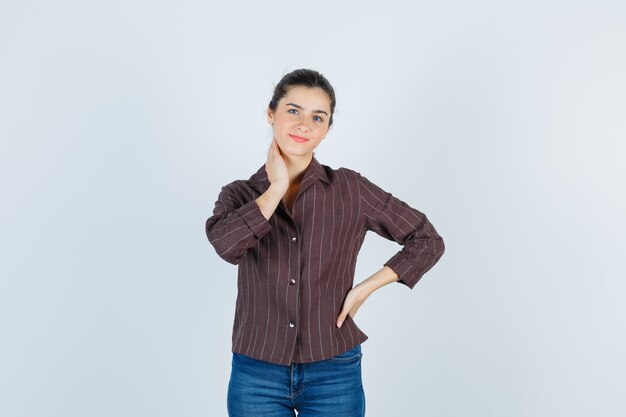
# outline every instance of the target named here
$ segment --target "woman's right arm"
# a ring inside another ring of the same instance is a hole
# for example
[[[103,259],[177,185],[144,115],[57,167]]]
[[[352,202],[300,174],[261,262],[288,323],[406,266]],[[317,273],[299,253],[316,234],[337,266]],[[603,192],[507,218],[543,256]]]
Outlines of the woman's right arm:
[[[280,201],[279,190],[270,186],[267,191],[256,199],[245,203],[240,201],[240,193],[236,193],[237,181],[222,187],[211,217],[207,219],[205,227],[208,239],[220,257],[232,264],[238,264],[242,257],[246,255],[248,249],[256,245],[258,241],[272,229],[269,219]]]
[[[219,256],[228,262],[237,265],[250,248],[255,246],[259,240],[271,230],[270,219],[288,188],[288,180],[286,176],[286,167],[274,139],[268,153],[268,159],[266,165],[266,170],[271,183],[267,190],[255,200],[244,202],[241,193],[237,192],[238,182],[236,181],[223,187],[218,197],[212,216],[207,219],[205,227],[207,236]]]

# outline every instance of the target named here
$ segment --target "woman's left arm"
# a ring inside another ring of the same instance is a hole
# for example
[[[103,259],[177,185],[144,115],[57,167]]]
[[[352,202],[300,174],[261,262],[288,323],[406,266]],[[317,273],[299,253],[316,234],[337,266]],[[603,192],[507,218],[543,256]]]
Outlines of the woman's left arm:
[[[351,289],[344,301],[342,310],[337,319],[338,327],[349,313],[352,318],[360,306],[372,292],[383,286],[397,281],[413,289],[422,276],[436,264],[445,251],[444,241],[424,214],[376,185],[360,174],[356,173],[358,180],[361,203],[361,214],[364,218],[366,227],[387,239],[395,241],[403,246],[401,250],[391,257],[380,270]]]
[[[354,318],[359,308],[372,293],[378,289],[390,283],[398,281],[399,275],[392,269],[388,266],[385,266],[368,278],[355,286],[348,292],[343,302],[342,309],[336,323],[337,327],[341,327],[342,324],[347,314]]]

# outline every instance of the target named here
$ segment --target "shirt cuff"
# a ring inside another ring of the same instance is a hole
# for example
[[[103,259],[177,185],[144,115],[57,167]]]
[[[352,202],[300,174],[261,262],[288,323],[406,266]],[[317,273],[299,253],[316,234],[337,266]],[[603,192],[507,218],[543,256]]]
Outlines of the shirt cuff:
[[[406,255],[401,252],[399,252],[396,254],[383,265],[387,266],[399,275],[399,279],[397,282],[405,285],[412,290],[422,276],[415,273],[415,266],[411,262],[406,259]]]
[[[269,222],[262,213],[256,201],[253,200],[240,207],[239,212],[242,217],[254,235],[259,239],[273,229]]]

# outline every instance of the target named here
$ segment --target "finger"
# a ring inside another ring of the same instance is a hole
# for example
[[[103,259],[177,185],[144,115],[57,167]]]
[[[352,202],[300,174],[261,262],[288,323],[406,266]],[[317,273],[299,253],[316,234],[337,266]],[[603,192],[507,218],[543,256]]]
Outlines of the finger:
[[[282,155],[282,151],[275,137],[274,138],[274,142],[276,151],[278,155]]]
[[[275,140],[273,140],[270,146],[269,150],[269,154],[271,158],[275,158],[276,157],[278,153],[277,146]]]
[[[345,320],[346,314],[347,316],[347,312],[344,308],[344,311],[343,309],[338,317],[337,322],[336,324],[338,328],[341,328],[342,325]]]

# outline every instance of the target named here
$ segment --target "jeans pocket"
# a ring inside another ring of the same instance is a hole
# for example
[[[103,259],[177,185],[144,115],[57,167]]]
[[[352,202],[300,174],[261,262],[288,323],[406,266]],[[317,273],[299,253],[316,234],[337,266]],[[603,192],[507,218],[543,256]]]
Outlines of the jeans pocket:
[[[349,362],[354,361],[361,358],[362,354],[360,344],[347,351],[337,355],[329,359],[329,361],[334,362]]]

